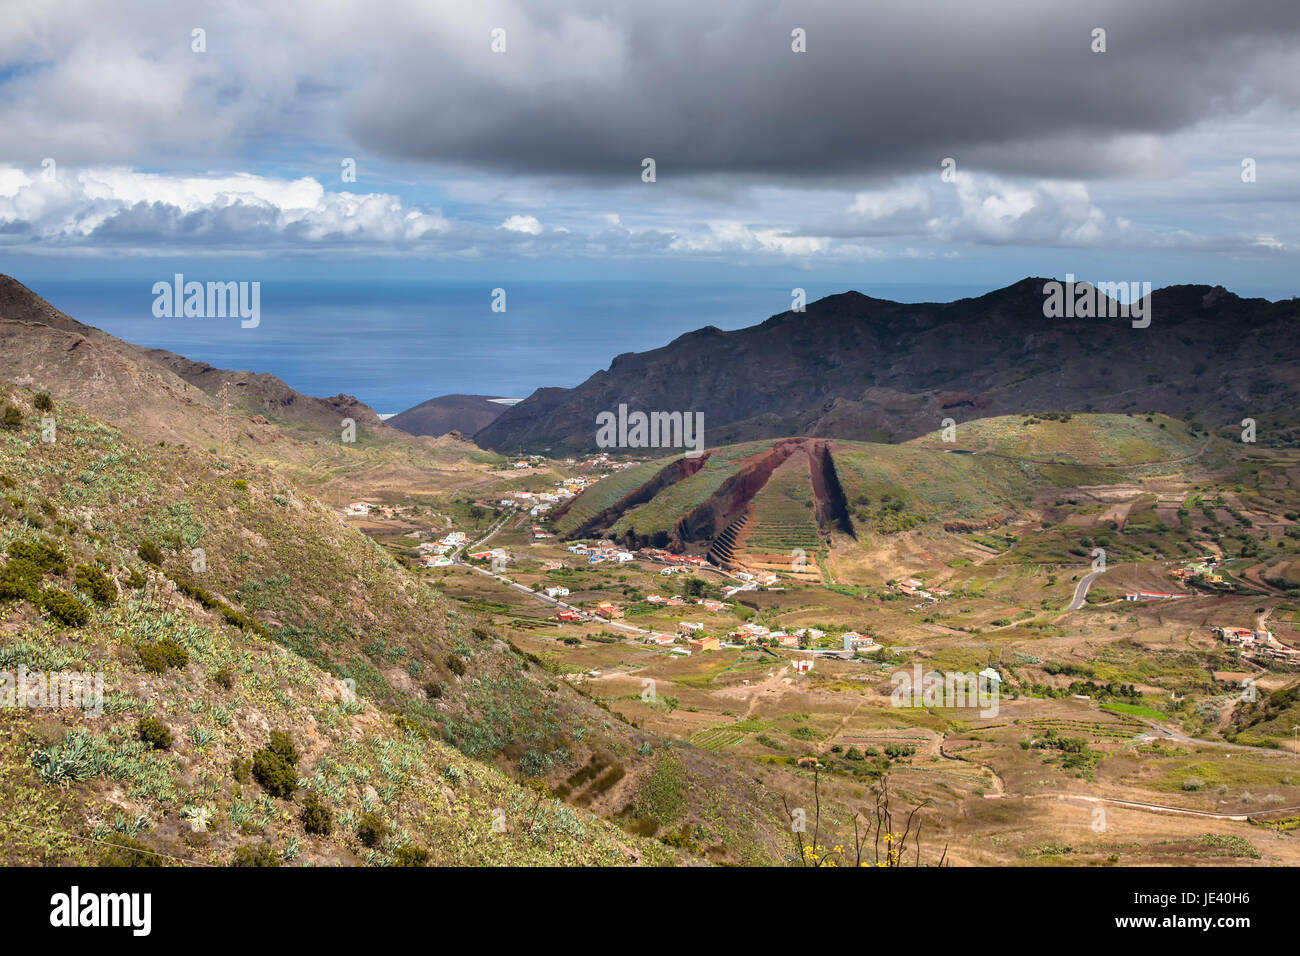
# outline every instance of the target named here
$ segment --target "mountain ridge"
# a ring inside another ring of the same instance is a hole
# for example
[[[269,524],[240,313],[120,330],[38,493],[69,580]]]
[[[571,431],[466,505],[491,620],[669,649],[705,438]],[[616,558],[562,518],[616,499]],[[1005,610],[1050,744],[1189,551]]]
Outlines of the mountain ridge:
[[[971,408],[987,416],[1050,407],[1070,412],[1151,410],[1173,415],[1240,416],[1280,408],[1300,397],[1300,353],[1296,346],[1297,301],[1242,298],[1217,285],[1174,285],[1151,292],[1152,328],[1132,328],[1130,318],[1046,319],[1043,286],[1054,279],[1030,277],[983,295],[947,303],[897,303],[851,290],[811,302],[804,313],[785,311],[744,329],[725,332],[707,325],[648,352],[622,354],[574,389],[540,388],[473,436],[481,447],[502,450],[584,450],[594,447],[595,415],[623,403],[634,409],[703,411],[707,446],[799,434],[815,437],[899,441],[929,432],[953,409]],[[1209,389],[1207,354],[1221,363],[1220,380]]]

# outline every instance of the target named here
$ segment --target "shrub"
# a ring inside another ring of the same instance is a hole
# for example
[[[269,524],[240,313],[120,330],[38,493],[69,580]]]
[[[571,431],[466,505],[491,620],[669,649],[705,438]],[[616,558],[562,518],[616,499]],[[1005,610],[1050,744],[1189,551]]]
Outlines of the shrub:
[[[361,843],[370,848],[376,847],[387,835],[387,828],[380,816],[376,812],[367,811],[362,814],[356,830],[357,836]]]
[[[231,863],[232,867],[277,867],[281,865],[281,859],[269,843],[263,842],[254,844],[246,844],[237,848]]]
[[[300,819],[307,833],[323,836],[331,834],[333,824],[332,812],[316,793],[308,793],[304,799]]]
[[[74,574],[74,582],[77,588],[89,594],[96,603],[107,606],[117,599],[117,590],[113,580],[99,568],[91,565],[78,565]]]
[[[6,405],[2,416],[0,416],[0,427],[7,431],[15,432],[21,429],[23,422],[23,417],[19,409],[12,405]]]
[[[228,668],[222,667],[213,676],[214,683],[226,690],[234,689],[235,679],[232,671]]]
[[[466,663],[464,658],[455,654],[448,654],[446,660],[446,666],[450,671],[458,676],[463,676],[466,670]]]
[[[426,866],[430,857],[429,851],[421,847],[410,845],[403,845],[394,852],[393,863],[394,867],[422,867]]]
[[[35,600],[41,575],[40,569],[26,561],[10,560],[0,571],[0,600]]]
[[[140,661],[145,670],[151,673],[160,674],[171,667],[182,668],[188,665],[188,652],[172,638],[165,637],[153,642],[149,642],[139,645],[138,652]]]
[[[443,691],[443,686],[441,682],[431,682],[425,685],[424,690],[426,697],[430,699],[436,699],[442,697]]]
[[[12,560],[28,562],[37,568],[41,574],[51,573],[61,575],[67,571],[67,558],[54,542],[43,539],[39,540],[16,540],[10,543],[6,552]]]
[[[145,716],[140,719],[137,725],[137,733],[142,742],[146,743],[155,750],[165,750],[171,747],[173,741],[173,737],[167,724],[157,718],[150,716]]]
[[[282,731],[272,731],[267,749],[281,757],[291,766],[296,766],[299,761],[300,757],[289,734]]]
[[[89,609],[73,596],[57,589],[46,589],[40,593],[39,604],[54,620],[68,627],[80,627],[85,625],[89,619]]]
[[[243,491],[247,491],[248,487],[248,482],[244,479],[235,479],[233,482],[233,486],[236,490]]]
[[[146,578],[139,570],[132,568],[129,572],[126,582],[127,586],[133,589],[138,590],[144,587],[147,582]]]
[[[297,788],[297,774],[295,768],[281,756],[268,748],[263,748],[254,753],[251,771],[253,776],[266,792],[273,796],[287,799],[291,797]]]
[[[50,396],[47,392],[38,392],[33,399],[33,407],[39,411],[46,412],[53,410],[54,404]]]
[[[162,552],[158,545],[152,541],[146,539],[139,544],[137,553],[141,560],[149,564],[156,566],[161,566],[163,558]]]
[[[252,775],[267,792],[274,796],[285,798],[291,797],[297,787],[296,765],[299,759],[299,755],[289,735],[281,731],[272,731],[268,746],[255,752],[252,765]]]

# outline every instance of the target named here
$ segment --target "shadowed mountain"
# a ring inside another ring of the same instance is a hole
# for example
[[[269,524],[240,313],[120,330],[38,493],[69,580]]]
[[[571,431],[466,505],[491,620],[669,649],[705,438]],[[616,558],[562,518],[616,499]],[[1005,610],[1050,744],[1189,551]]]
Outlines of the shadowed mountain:
[[[752,327],[726,333],[709,325],[650,352],[624,354],[575,389],[542,388],[474,435],[479,446],[498,449],[573,450],[594,447],[597,415],[625,403],[629,410],[703,412],[708,445],[793,435],[884,441],[904,440],[936,429],[945,417],[958,420],[1045,409],[1084,412],[1158,411],[1178,417],[1199,416],[1209,427],[1295,405],[1300,392],[1300,302],[1243,299],[1219,287],[1184,285],[1155,290],[1149,298],[1150,327],[1134,329],[1131,318],[1045,318],[1044,278],[1030,278],[983,296],[946,303],[897,303],[849,291],[810,303],[805,313],[785,312]]]
[[[387,424],[412,434],[435,437],[456,431],[464,435],[471,435],[488,426],[500,416],[509,406],[500,402],[496,396],[452,394],[433,398],[387,419]]]

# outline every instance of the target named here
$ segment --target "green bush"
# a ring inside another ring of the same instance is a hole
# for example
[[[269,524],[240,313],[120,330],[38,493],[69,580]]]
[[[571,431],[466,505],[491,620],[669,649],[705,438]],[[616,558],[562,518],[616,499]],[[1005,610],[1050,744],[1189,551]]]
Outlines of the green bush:
[[[466,671],[466,663],[464,658],[455,654],[448,654],[446,660],[446,666],[450,671],[458,676],[463,676]]]
[[[333,825],[333,816],[331,811],[316,793],[308,793],[304,798],[300,818],[306,832],[311,834],[323,836],[329,835],[332,831]]]
[[[214,683],[226,690],[234,689],[235,679],[232,671],[228,668],[222,667],[213,676]]]
[[[361,843],[367,847],[372,848],[378,846],[387,835],[387,828],[381,817],[375,812],[367,811],[362,814],[356,830],[357,836]]]
[[[157,718],[150,716],[145,716],[140,719],[137,725],[137,733],[141,741],[147,744],[155,750],[165,750],[170,748],[173,742],[173,737],[167,724]]]
[[[19,539],[11,542],[6,550],[11,560],[28,562],[38,568],[41,574],[51,573],[61,575],[67,571],[67,558],[54,542],[46,539],[28,540]]]
[[[163,555],[161,550],[157,544],[150,540],[146,539],[139,544],[137,552],[140,559],[149,564],[156,566],[161,566],[163,559]]]
[[[54,404],[50,396],[47,392],[38,392],[33,399],[33,407],[39,411],[46,412],[53,410]]]
[[[277,867],[281,865],[280,857],[269,843],[263,842],[254,844],[246,844],[237,848],[231,863],[232,867]]]
[[[0,427],[7,431],[15,432],[21,429],[23,424],[23,417],[19,409],[12,405],[6,405],[4,409],[3,416],[0,416]]]
[[[297,774],[295,768],[281,757],[266,747],[253,753],[252,775],[267,793],[273,796],[287,799],[291,797],[297,788]]]
[[[41,576],[40,569],[28,561],[10,560],[0,571],[0,600],[24,600],[35,601]]]
[[[39,597],[39,604],[54,620],[68,627],[80,627],[85,625],[89,619],[89,609],[72,595],[52,588],[43,590]]]
[[[296,766],[299,761],[300,757],[290,735],[282,731],[272,731],[267,749],[281,757],[291,766]]]
[[[132,568],[129,572],[126,582],[127,586],[135,590],[143,588],[147,582],[146,576],[136,569]]]
[[[117,590],[113,580],[99,568],[92,565],[80,565],[75,569],[74,582],[77,588],[89,594],[96,603],[107,606],[115,601],[117,597]]]
[[[189,659],[188,652],[172,638],[165,637],[153,642],[149,642],[139,645],[138,652],[140,661],[145,670],[151,673],[160,674],[169,668],[182,668],[187,666]]]
[[[430,857],[429,851],[421,847],[410,845],[403,845],[394,852],[393,863],[394,867],[422,867],[426,866]]]
[[[290,798],[297,788],[297,775],[296,766],[299,756],[288,734],[280,731],[272,731],[268,746],[253,753],[252,775],[263,788],[274,797]]]

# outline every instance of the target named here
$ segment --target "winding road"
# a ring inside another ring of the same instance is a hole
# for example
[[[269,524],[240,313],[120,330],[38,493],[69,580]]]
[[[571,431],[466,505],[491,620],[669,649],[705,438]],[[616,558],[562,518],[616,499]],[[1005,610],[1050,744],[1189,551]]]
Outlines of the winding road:
[[[1065,610],[1072,611],[1082,608],[1085,602],[1088,590],[1095,579],[1099,576],[1104,573],[1104,569],[1093,571],[1086,575],[1081,579],[1076,587],[1074,596],[1071,602]]]

